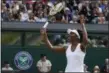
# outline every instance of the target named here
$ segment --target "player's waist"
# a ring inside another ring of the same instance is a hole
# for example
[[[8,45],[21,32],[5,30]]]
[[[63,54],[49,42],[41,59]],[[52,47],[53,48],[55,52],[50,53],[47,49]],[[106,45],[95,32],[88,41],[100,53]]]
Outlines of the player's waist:
[[[78,65],[74,64],[76,65],[70,65],[72,64],[68,65],[68,63],[66,67],[68,69],[79,70],[80,70],[80,71],[84,69],[84,65],[82,64],[83,65]]]
[[[65,72],[84,72],[84,68],[67,68],[66,67]]]

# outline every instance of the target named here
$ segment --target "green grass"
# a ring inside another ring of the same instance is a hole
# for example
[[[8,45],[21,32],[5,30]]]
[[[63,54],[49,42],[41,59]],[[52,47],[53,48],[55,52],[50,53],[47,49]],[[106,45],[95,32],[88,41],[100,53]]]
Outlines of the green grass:
[[[3,44],[7,44],[11,43],[16,39],[18,39],[16,38],[20,36],[20,33],[7,32],[3,32],[1,36],[1,43]]]

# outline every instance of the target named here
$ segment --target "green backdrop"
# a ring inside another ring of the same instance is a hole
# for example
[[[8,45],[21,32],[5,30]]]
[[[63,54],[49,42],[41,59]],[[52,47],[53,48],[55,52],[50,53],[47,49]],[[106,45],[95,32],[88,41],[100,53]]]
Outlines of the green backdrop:
[[[37,62],[40,58],[40,54],[44,53],[47,54],[47,58],[51,61],[53,66],[52,67],[52,72],[58,72],[60,70],[64,71],[64,69],[66,65],[66,58],[64,53],[59,53],[52,51],[46,47],[45,46],[39,47],[33,46],[35,47],[31,46],[27,46],[22,48],[23,47],[15,46],[2,46],[2,51],[1,49],[2,57],[2,65],[4,61],[9,61],[11,65],[14,69],[18,69],[15,67],[14,60],[14,58],[16,54],[17,53],[21,51],[27,51],[32,55],[34,62],[33,60],[33,64],[31,68],[25,71],[22,71],[22,73],[37,73],[36,62],[37,64]],[[88,69],[89,71],[93,71],[92,70],[95,65],[99,65],[101,67],[104,63],[105,58],[109,57],[108,56],[108,49],[106,48],[89,48],[88,47],[87,52],[85,59],[85,64],[87,64],[89,68]]]

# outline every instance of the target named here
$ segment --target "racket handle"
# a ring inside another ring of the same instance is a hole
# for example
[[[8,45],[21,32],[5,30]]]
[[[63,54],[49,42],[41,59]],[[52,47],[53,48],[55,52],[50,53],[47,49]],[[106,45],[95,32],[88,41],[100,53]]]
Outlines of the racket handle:
[[[47,27],[49,23],[50,22],[46,22],[43,27],[43,28],[47,28]]]

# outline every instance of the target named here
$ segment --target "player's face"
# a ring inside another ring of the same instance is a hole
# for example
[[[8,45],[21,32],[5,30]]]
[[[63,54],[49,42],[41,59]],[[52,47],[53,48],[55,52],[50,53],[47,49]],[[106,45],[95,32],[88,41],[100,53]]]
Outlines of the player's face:
[[[75,40],[76,40],[77,37],[75,33],[71,32],[69,36],[69,41],[71,42]]]

